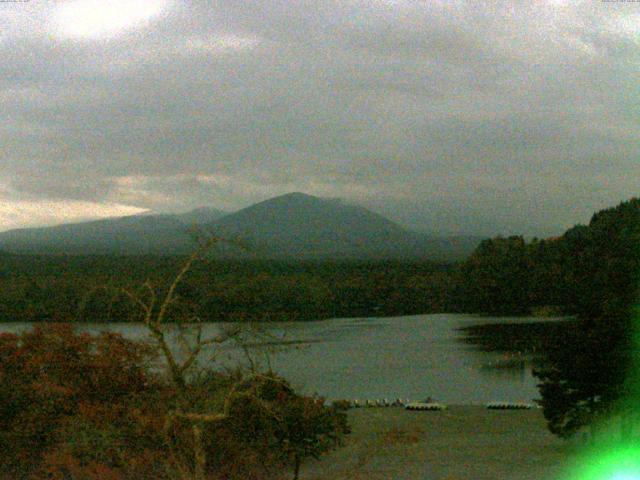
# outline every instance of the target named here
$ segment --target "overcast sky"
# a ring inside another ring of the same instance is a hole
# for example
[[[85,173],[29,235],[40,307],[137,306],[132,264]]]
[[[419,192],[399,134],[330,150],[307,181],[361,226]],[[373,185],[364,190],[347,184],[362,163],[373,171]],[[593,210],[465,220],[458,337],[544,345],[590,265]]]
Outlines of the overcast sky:
[[[587,222],[592,212],[640,194],[640,3],[588,1],[489,1],[365,0],[245,1],[125,0],[31,1],[16,4],[5,0],[0,6],[0,229],[143,211],[182,211],[205,205],[231,210],[293,190],[359,202],[414,228],[444,233],[553,235],[578,222]]]

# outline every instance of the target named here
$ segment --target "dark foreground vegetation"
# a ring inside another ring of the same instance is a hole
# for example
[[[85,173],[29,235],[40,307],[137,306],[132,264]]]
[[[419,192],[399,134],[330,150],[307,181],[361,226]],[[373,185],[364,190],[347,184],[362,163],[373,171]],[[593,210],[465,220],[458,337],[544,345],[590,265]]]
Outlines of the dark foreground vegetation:
[[[0,477],[10,479],[130,479],[137,478],[205,480],[210,479],[261,479],[298,478],[302,462],[309,457],[316,458],[339,445],[349,430],[343,404],[325,405],[323,398],[297,395],[286,380],[269,371],[262,371],[256,361],[250,361],[250,369],[224,373],[214,370],[215,362],[210,361],[207,368],[195,368],[203,351],[233,341],[241,344],[251,338],[242,324],[232,325],[213,336],[204,337],[200,323],[193,324],[192,313],[177,290],[216,239],[211,239],[194,251],[161,288],[147,280],[137,288],[121,287],[119,291],[139,312],[139,319],[149,331],[149,342],[134,342],[113,334],[104,333],[96,337],[76,333],[70,324],[44,324],[19,335],[0,333]],[[166,328],[168,323],[180,325],[178,352],[169,345]]]
[[[53,325],[38,327],[22,335],[0,334],[0,479],[72,479],[95,480],[144,479],[249,479],[296,478],[301,464],[308,457],[317,457],[335,447],[349,431],[344,411],[337,406],[327,406],[321,398],[297,395],[285,380],[273,374],[200,372],[180,386],[150,367],[157,353],[150,345],[129,341],[118,335],[104,333],[96,337],[75,334],[70,326]]]

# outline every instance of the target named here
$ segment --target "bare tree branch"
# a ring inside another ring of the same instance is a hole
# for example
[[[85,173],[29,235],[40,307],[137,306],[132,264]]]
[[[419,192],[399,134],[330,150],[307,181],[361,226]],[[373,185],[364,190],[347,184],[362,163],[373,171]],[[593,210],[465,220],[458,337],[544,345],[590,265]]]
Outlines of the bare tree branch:
[[[140,307],[145,315],[144,320],[144,324],[148,323],[149,319],[151,318],[152,311],[152,307],[141,300],[138,295],[136,295],[127,289],[123,287],[120,291],[126,296],[133,302]]]
[[[220,240],[216,237],[210,237],[207,241],[194,251],[183,265],[171,284],[167,293],[160,307],[160,309],[156,318],[156,322],[159,324],[163,322],[168,306],[174,301],[175,291],[177,287],[181,282],[183,278],[190,269],[193,263],[200,258],[203,253]]]
[[[159,347],[166,361],[171,379],[177,390],[180,408],[168,414],[164,427],[165,437],[170,453],[170,461],[175,465],[182,479],[204,480],[206,461],[206,451],[203,444],[202,424],[219,422],[229,417],[232,403],[239,400],[246,399],[257,403],[264,412],[280,421],[278,415],[269,404],[260,398],[255,381],[267,378],[271,381],[280,381],[253,371],[251,376],[240,379],[232,385],[224,400],[222,412],[214,413],[206,413],[183,411],[191,402],[189,388],[187,384],[186,372],[196,363],[203,349],[210,345],[221,344],[233,338],[238,338],[242,331],[242,327],[237,325],[209,338],[203,338],[202,326],[197,324],[189,326],[195,329],[194,345],[189,345],[186,329],[188,325],[183,321],[178,323],[178,339],[187,356],[183,361],[178,362],[168,343],[165,324],[170,306],[177,301],[176,289],[197,260],[201,259],[205,251],[220,241],[219,237],[211,236],[207,240],[199,242],[199,246],[184,262],[162,298],[158,308],[156,308],[158,301],[157,291],[148,279],[141,287],[148,292],[146,298],[127,289],[121,290],[133,303],[140,307],[144,315],[144,323]],[[186,463],[181,461],[176,454],[171,433],[177,419],[185,420],[191,423],[194,461],[193,469],[185,467]],[[244,248],[243,244],[233,241],[234,245]],[[245,390],[240,389],[245,386],[249,387]]]

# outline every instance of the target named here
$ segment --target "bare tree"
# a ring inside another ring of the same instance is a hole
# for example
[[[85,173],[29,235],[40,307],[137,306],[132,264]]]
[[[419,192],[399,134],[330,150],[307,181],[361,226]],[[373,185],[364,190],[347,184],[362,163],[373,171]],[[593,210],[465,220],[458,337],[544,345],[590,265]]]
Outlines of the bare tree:
[[[177,418],[190,421],[193,436],[194,464],[192,469],[181,466],[181,462],[174,462],[183,479],[205,480],[206,454],[202,437],[203,423],[220,421],[228,415],[227,401],[222,413],[213,414],[184,411],[189,407],[189,391],[187,379],[188,371],[193,367],[204,348],[211,345],[220,345],[237,334],[237,330],[225,330],[217,335],[205,338],[202,331],[202,324],[192,322],[194,318],[169,318],[170,307],[177,301],[177,288],[195,263],[213,246],[220,241],[217,237],[210,237],[193,252],[182,265],[164,295],[160,295],[156,286],[148,279],[138,292],[125,288],[121,290],[142,311],[142,320],[159,349],[166,364],[169,376],[176,390],[179,408],[169,414],[165,426],[165,432],[169,435],[170,429]],[[178,337],[187,355],[179,360],[169,344],[167,324],[170,320],[183,326],[188,323],[190,328],[194,333],[192,342],[188,341],[184,329],[180,330]],[[171,451],[172,442],[168,442]],[[170,454],[176,458],[172,450]]]
[[[232,403],[247,397],[260,405],[266,413],[275,416],[268,404],[260,399],[252,385],[253,381],[265,376],[252,367],[250,376],[238,380],[231,386],[224,400],[221,411],[213,413],[192,411],[191,393],[188,381],[188,373],[196,365],[201,354],[206,347],[222,344],[234,339],[239,339],[243,330],[242,326],[237,324],[223,329],[216,335],[204,337],[202,325],[197,318],[180,316],[172,317],[171,308],[178,300],[177,289],[195,263],[200,260],[215,245],[222,240],[213,236],[200,243],[198,248],[183,263],[165,293],[159,293],[160,289],[148,279],[137,292],[126,288],[120,289],[141,311],[143,322],[160,351],[166,364],[168,375],[175,388],[178,397],[177,408],[167,415],[164,430],[172,463],[181,479],[205,480],[207,457],[203,437],[204,425],[223,421],[229,417]],[[187,422],[190,426],[193,443],[192,466],[179,457],[179,453],[175,450],[171,436],[172,429],[180,421]],[[169,325],[178,327],[178,340],[185,354],[183,358],[178,357],[172,349],[169,339]]]

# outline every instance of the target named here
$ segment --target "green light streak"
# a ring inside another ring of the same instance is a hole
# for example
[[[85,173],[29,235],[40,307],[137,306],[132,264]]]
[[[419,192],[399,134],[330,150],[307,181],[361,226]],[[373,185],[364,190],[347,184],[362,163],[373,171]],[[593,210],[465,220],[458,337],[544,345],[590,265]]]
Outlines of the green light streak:
[[[640,480],[640,446],[636,445],[628,445],[616,447],[604,452],[600,452],[592,451],[591,454],[585,455],[580,463],[581,465],[574,470],[567,480]]]
[[[618,402],[610,418],[598,427],[602,436],[598,441],[583,450],[574,466],[569,469],[570,474],[561,480],[640,480],[640,439],[638,428],[640,397],[640,306],[635,307],[633,317],[633,341],[634,349],[631,360],[632,364],[625,384],[625,394]],[[630,438],[622,438],[616,434],[617,426],[626,423],[630,428]]]

